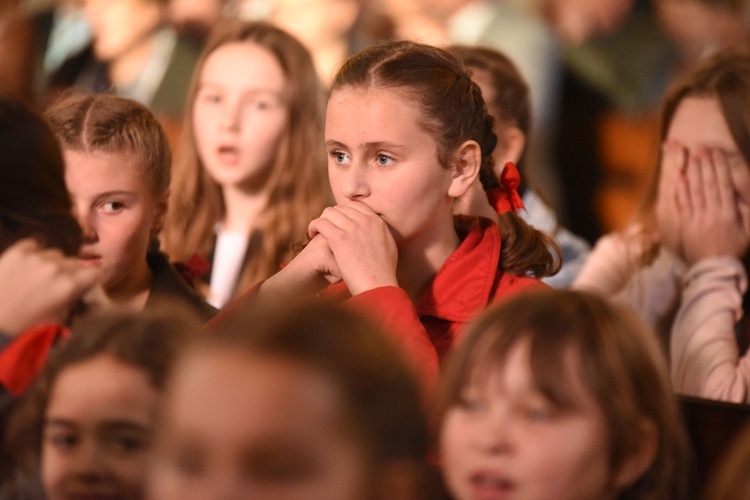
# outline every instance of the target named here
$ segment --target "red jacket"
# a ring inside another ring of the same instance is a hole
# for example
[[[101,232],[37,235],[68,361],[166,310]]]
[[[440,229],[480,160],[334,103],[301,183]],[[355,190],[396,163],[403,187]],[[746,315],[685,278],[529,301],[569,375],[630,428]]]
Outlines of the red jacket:
[[[351,297],[343,283],[331,286],[321,295],[329,297],[339,296],[349,304],[376,317],[404,348],[429,385],[433,385],[438,376],[439,362],[460,335],[464,325],[490,304],[523,290],[547,286],[535,278],[508,274],[499,269],[501,238],[497,224],[485,218],[474,218],[471,222],[465,236],[459,246],[443,265],[427,289],[415,305],[403,289],[391,286],[376,288]]]
[[[498,269],[501,245],[501,237],[497,224],[489,219],[463,217],[468,223],[460,244],[443,265],[415,305],[403,289],[392,286],[378,287],[352,297],[343,282],[328,287],[320,296],[344,302],[376,319],[405,351],[428,388],[434,387],[439,371],[439,362],[460,335],[463,326],[488,305],[523,290],[547,286],[536,278],[512,275]],[[209,328],[215,327],[234,310],[242,308],[256,294],[260,283],[230,305],[209,323]]]
[[[18,396],[27,388],[42,369],[51,348],[60,340],[68,338],[70,334],[68,328],[58,325],[49,324],[32,328],[17,337],[4,349],[0,353],[0,383],[11,395]]]

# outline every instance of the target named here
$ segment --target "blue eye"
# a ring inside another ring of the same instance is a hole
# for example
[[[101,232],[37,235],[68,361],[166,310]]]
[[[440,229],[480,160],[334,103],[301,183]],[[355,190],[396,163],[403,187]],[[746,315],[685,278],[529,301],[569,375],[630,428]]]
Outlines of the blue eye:
[[[378,164],[383,166],[391,164],[393,162],[393,158],[392,158],[387,155],[382,154],[378,154],[377,157],[377,162]]]
[[[348,155],[345,153],[338,151],[336,151],[331,153],[331,155],[336,162],[340,164],[342,164],[347,163]]]

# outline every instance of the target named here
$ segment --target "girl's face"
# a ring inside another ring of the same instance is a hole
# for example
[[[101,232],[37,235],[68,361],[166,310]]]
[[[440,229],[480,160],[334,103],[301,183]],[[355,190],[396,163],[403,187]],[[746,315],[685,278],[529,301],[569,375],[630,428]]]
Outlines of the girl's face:
[[[42,446],[41,471],[44,488],[50,500],[77,498],[106,498],[139,499],[143,497],[147,457],[152,431],[152,423],[158,395],[143,370],[124,364],[106,353],[72,365],[60,372],[52,387],[44,421]]]
[[[84,0],[85,12],[94,33],[94,47],[97,57],[104,61],[112,61],[124,55],[147,40],[162,22],[167,14],[165,4],[157,0]]]
[[[615,498],[616,490],[609,464],[608,427],[600,407],[583,386],[576,369],[576,357],[571,355],[566,358],[566,370],[576,408],[569,410],[559,409],[537,389],[529,365],[529,341],[521,341],[509,351],[505,364],[490,370],[487,377],[473,381],[465,388],[459,401],[446,412],[441,431],[441,449],[445,479],[450,490],[459,500],[489,498],[560,499],[593,500]]]
[[[329,379],[317,371],[284,359],[232,351],[225,348],[192,353],[178,365],[167,399],[156,449],[152,480],[149,491],[152,498],[163,500],[218,498],[311,499],[348,499],[361,497],[367,486],[368,460],[360,439],[353,433],[340,408],[339,394]]]
[[[711,97],[685,97],[678,106],[673,116],[667,133],[666,140],[674,140],[680,143],[687,151],[689,155],[696,155],[701,148],[716,149],[724,152],[727,158],[734,187],[738,198],[746,204],[750,204],[750,169],[734,140],[723,114],[718,99]]]
[[[199,88],[195,99],[192,117],[197,151],[204,166],[212,178],[223,187],[245,187],[251,189],[263,186],[278,150],[280,140],[288,123],[288,109],[286,95],[287,79],[281,66],[273,54],[265,48],[250,42],[233,42],[220,46],[207,58],[200,74]]]
[[[436,140],[419,125],[416,105],[390,89],[375,89],[363,90],[346,87],[332,93],[328,103],[325,133],[330,184],[337,204],[344,205],[354,200],[361,201],[382,217],[389,226],[398,246],[415,240],[426,241],[441,237],[442,231],[453,231],[452,210],[453,198],[458,194],[452,194],[453,170],[440,165]]]
[[[74,204],[76,217],[84,232],[84,241],[79,257],[85,265],[100,266],[102,285],[109,295],[129,291],[148,269],[146,258],[151,235],[160,225],[166,210],[166,193],[160,198],[154,195],[147,178],[139,164],[142,160],[135,154],[129,153],[79,152],[65,149],[65,182]]]

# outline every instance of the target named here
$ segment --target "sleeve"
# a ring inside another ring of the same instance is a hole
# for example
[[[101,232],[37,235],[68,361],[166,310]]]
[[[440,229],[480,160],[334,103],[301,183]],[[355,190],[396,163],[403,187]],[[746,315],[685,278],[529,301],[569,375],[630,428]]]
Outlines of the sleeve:
[[[71,334],[67,328],[57,325],[42,325],[28,330],[15,338],[4,350],[0,351],[0,386],[4,387],[11,395],[17,396],[24,392],[42,370],[46,362],[48,354],[53,345],[60,340],[66,338]]]
[[[673,386],[677,392],[709,398],[748,404],[748,387],[750,383],[750,353],[740,354],[735,335],[735,324],[742,316],[743,295],[747,288],[747,273],[741,262],[733,257],[714,257],[701,260],[690,269],[684,279],[681,305],[672,328],[671,349]]]
[[[376,319],[390,336],[403,348],[409,361],[427,389],[431,391],[436,385],[439,369],[438,355],[425,328],[420,321],[415,306],[405,291],[398,287],[387,286],[375,288],[359,294],[347,300],[348,305]]]
[[[640,254],[626,237],[619,233],[611,233],[600,238],[588,256],[572,286],[574,288],[605,294],[611,294],[616,293],[624,289],[633,275],[640,267]]]
[[[660,248],[656,257],[650,264],[646,264],[645,249],[640,240],[630,238],[639,228],[632,228],[624,233],[614,233],[601,238],[587,258],[578,276],[572,285],[574,289],[585,290],[605,296],[636,311],[650,327],[666,337],[671,324],[677,307],[682,278],[687,270],[682,260],[664,248]]]

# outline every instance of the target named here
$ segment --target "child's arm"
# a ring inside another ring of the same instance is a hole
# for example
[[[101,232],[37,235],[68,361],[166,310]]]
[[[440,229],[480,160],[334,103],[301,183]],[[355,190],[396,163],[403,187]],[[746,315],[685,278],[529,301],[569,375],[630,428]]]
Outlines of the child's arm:
[[[747,274],[741,262],[733,257],[715,257],[704,259],[690,268],[685,278],[681,305],[672,328],[671,347],[671,369],[674,388],[677,392],[704,397],[742,403],[750,403],[748,391],[750,384],[750,353],[740,356],[735,333],[735,324],[742,316],[742,298],[747,288]]]
[[[324,237],[318,236],[312,239],[299,254],[278,272],[266,280],[255,286],[226,306],[225,311],[248,307],[259,308],[281,304],[308,296],[316,295],[326,288],[329,284],[341,281],[336,262]],[[217,321],[226,315],[220,313],[217,318]],[[215,320],[212,324],[219,324]]]
[[[422,381],[427,393],[431,393],[436,385],[439,371],[439,365],[438,354],[418,316],[416,308],[404,290],[398,287],[386,286],[369,290],[355,296],[348,300],[347,304],[367,314],[380,324],[385,332],[401,347],[412,367]]]
[[[719,151],[703,151],[691,158],[678,194],[684,210],[684,220],[682,235],[684,254],[691,267],[685,278],[680,309],[673,325],[671,348],[673,381],[676,390],[700,396],[740,402],[750,402],[748,391],[750,384],[750,354],[740,355],[735,335],[735,324],[742,316],[743,296],[747,289],[747,274],[741,259],[747,254],[750,243],[750,207],[735,196],[730,167],[724,154]]]

